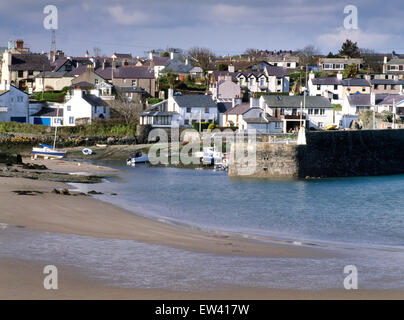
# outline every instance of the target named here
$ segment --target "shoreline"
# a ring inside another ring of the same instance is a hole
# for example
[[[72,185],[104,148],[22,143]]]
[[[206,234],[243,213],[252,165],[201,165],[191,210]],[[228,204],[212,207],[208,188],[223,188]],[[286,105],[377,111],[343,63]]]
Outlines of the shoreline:
[[[265,257],[276,258],[324,258],[336,255],[329,249],[284,243],[270,243],[244,237],[238,234],[221,235],[197,230],[189,230],[141,216],[98,199],[82,195],[58,195],[50,192],[52,188],[66,188],[66,183],[27,179],[0,177],[0,199],[2,206],[0,213],[0,223],[27,228],[34,231],[87,236],[95,238],[103,238],[129,240],[151,244],[167,246],[190,251],[226,256]],[[43,276],[39,261],[29,261],[13,258],[0,258],[0,299],[374,299],[378,298],[393,299],[404,299],[404,294],[400,291],[387,291],[369,290],[353,292],[342,290],[321,290],[317,291],[295,290],[248,287],[234,287],[208,291],[172,291],[161,289],[147,289],[112,286],[104,281],[91,278],[87,272],[63,265],[63,290],[52,292],[42,289]],[[116,169],[84,163],[78,167],[76,162],[66,161],[43,160],[50,170],[67,172],[116,173]],[[32,195],[15,194],[14,190],[37,191],[43,192]],[[48,205],[43,211],[43,203]]]

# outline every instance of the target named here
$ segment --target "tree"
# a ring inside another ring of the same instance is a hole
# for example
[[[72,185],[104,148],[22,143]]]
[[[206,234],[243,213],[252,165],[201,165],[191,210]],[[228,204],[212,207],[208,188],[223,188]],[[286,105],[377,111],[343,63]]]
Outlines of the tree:
[[[170,56],[169,52],[166,51],[162,53],[161,56],[162,57],[169,57]]]
[[[193,63],[193,65],[198,66],[205,72],[211,68],[215,55],[210,49],[201,47],[193,47],[187,51],[188,55],[191,59]]]
[[[348,56],[350,58],[359,58],[361,54],[356,42],[350,41],[352,40],[347,39],[342,45],[340,50],[339,51],[339,55],[342,57]]]
[[[256,61],[261,55],[261,50],[253,48],[249,48],[245,50],[245,54],[247,55],[251,62],[252,61]]]
[[[124,122],[128,126],[140,124],[139,123],[140,114],[143,112],[143,104],[136,101],[131,101],[118,92],[116,99],[111,101],[109,104],[112,111],[115,111]]]
[[[302,49],[300,49],[297,55],[299,56],[301,65],[313,65],[317,63],[317,59],[318,57],[321,53],[320,49],[312,45],[308,45]]]
[[[358,69],[356,65],[355,64],[351,64],[346,67],[343,73],[343,78],[356,78],[356,77],[358,73]]]
[[[376,53],[373,49],[368,49],[362,48],[361,50],[360,48],[361,55],[364,61],[364,65],[363,67],[368,70],[372,73],[382,73],[383,71],[383,59],[381,55]]]
[[[224,63],[220,63],[218,66],[218,71],[227,71],[228,69],[228,65]]]

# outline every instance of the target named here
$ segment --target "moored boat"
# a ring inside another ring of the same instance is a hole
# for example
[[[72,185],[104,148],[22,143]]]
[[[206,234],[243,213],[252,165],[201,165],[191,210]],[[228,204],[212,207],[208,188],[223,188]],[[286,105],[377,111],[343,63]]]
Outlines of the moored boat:
[[[147,154],[144,154],[140,152],[136,152],[136,153],[130,155],[128,159],[127,160],[127,165],[133,166],[137,163],[145,163],[149,161],[149,158]]]
[[[41,143],[41,147],[37,147],[32,149],[32,153],[34,156],[34,158],[38,158],[36,157],[41,156],[45,158],[53,158],[60,159],[64,157],[65,157],[66,153],[65,151],[55,149],[54,147],[48,145],[42,144]]]

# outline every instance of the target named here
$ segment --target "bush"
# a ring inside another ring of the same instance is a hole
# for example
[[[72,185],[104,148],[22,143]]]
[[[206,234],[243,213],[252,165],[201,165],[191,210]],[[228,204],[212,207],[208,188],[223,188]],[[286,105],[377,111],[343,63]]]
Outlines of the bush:
[[[209,123],[207,122],[201,122],[201,131],[208,129]],[[195,122],[194,124],[193,122],[193,128],[197,131],[199,131],[199,122]]]
[[[216,127],[214,123],[210,123],[207,128],[209,131],[210,131]]]
[[[42,97],[42,92],[37,92],[33,93],[31,97],[34,99],[42,101],[57,102],[62,103],[60,102],[64,102],[64,98],[66,93],[66,91],[61,90],[63,91],[45,91]]]
[[[146,99],[149,105],[157,104],[158,103],[162,101],[163,101],[163,99],[157,98],[148,98]]]

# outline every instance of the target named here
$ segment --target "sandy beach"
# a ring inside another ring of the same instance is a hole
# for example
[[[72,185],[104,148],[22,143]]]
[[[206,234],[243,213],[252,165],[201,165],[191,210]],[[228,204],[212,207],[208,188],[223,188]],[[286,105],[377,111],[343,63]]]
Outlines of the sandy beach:
[[[51,193],[52,188],[60,189],[68,187],[64,183],[18,178],[0,177],[0,201],[2,205],[0,212],[0,223],[42,232],[49,232],[103,238],[131,240],[159,245],[164,245],[196,252],[204,252],[220,255],[230,255],[260,257],[287,258],[327,257],[332,254],[327,250],[314,247],[292,245],[280,243],[266,243],[244,238],[238,235],[228,234],[216,234],[184,229],[145,218],[85,195],[63,195]],[[40,262],[0,258],[0,299],[7,299],[219,299],[371,299],[375,298],[400,299],[404,298],[403,292],[369,291],[350,292],[341,290],[321,291],[309,291],[268,289],[240,287],[211,291],[179,292],[151,289],[141,289],[113,287],[104,282],[92,279],[84,272],[62,266],[61,289],[54,291],[44,290],[42,285],[43,277],[42,270],[43,266]],[[66,172],[89,172],[93,174],[114,174],[115,170],[90,164],[55,160],[50,161],[42,160],[34,163],[44,164],[51,170]],[[19,194],[14,191],[32,191],[29,195]]]

